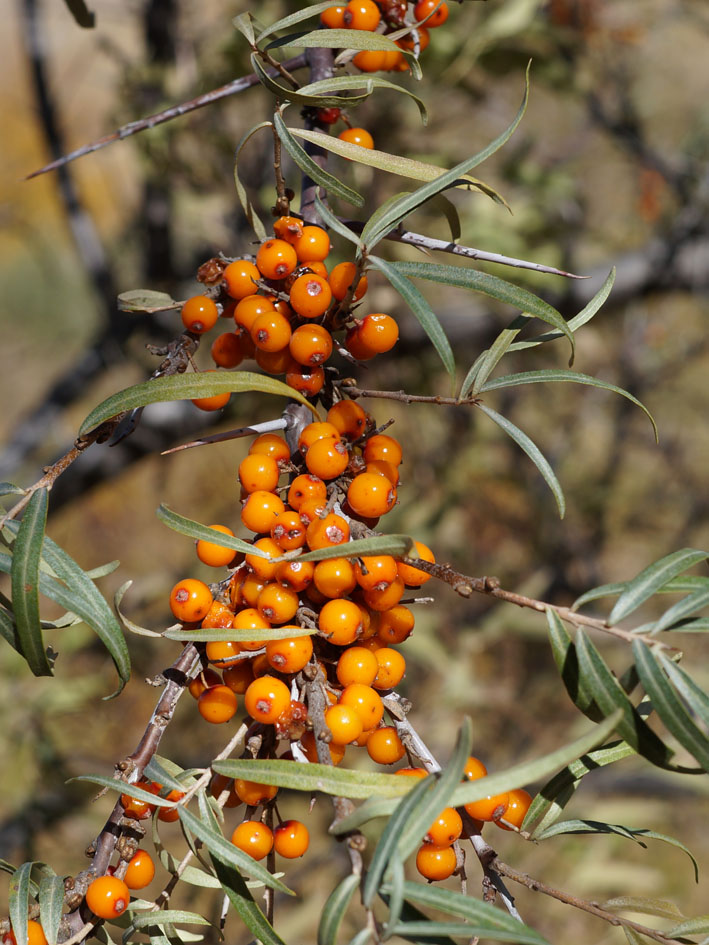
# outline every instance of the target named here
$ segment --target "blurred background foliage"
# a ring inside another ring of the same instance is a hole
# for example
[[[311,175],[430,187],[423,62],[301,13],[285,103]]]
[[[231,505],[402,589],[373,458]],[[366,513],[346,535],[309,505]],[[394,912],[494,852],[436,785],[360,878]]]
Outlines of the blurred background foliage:
[[[592,585],[629,578],[653,559],[682,546],[709,547],[708,462],[709,112],[706,95],[709,16],[703,0],[471,0],[453,8],[447,29],[433,31],[420,90],[432,117],[423,130],[413,105],[380,92],[355,113],[380,148],[449,166],[483,147],[510,122],[521,96],[525,63],[533,58],[531,106],[515,137],[478,172],[508,199],[513,215],[478,194],[456,194],[464,244],[593,275],[577,282],[493,266],[479,267],[529,286],[572,316],[591,297],[614,264],[619,276],[609,302],[577,338],[576,369],[623,386],[649,406],[661,429],[658,447],[645,417],[627,401],[587,387],[535,386],[493,394],[488,401],[534,438],[552,462],[568,497],[564,522],[538,472],[506,437],[475,410],[367,402],[380,422],[392,417],[405,450],[405,484],[388,528],[411,533],[467,573],[497,575],[505,587],[565,605]],[[247,48],[229,20],[246,5],[174,0],[94,0],[96,29],[79,30],[64,5],[46,0],[8,0],[0,45],[3,140],[0,287],[4,310],[0,476],[27,485],[69,444],[86,412],[109,392],[146,378],[156,365],[143,346],[175,335],[175,317],[146,318],[115,312],[114,293],[144,285],[183,298],[195,291],[195,268],[212,254],[249,252],[251,243],[232,183],[233,148],[242,133],[273,106],[269,95],[256,88],[79,160],[64,175],[19,181],[48,160],[47,103],[57,124],[55,146],[65,153],[131,120],[213,88],[249,71]],[[0,666],[0,756],[7,760],[0,771],[0,851],[11,860],[44,859],[68,874],[83,868],[82,850],[99,828],[113,800],[91,801],[86,785],[64,783],[74,774],[103,771],[133,749],[154,704],[155,690],[144,683],[172,661],[178,645],[131,637],[135,677],[115,704],[99,702],[112,686],[110,660],[87,631],[62,631],[56,680],[34,679],[7,647]],[[238,522],[237,466],[248,446],[238,441],[163,457],[158,453],[201,430],[232,427],[276,416],[280,403],[250,396],[234,398],[225,416],[205,418],[188,404],[154,405],[134,435],[115,448],[94,447],[58,483],[51,495],[49,534],[88,568],[118,557],[122,567],[101,582],[108,596],[127,579],[135,581],[123,604],[133,619],[158,630],[167,625],[167,590],[183,575],[205,576],[189,540],[175,537],[153,518],[159,501],[201,522]],[[435,589],[435,603],[419,609],[403,691],[415,702],[414,722],[444,761],[463,712],[474,718],[477,752],[493,771],[557,746],[585,725],[562,690],[549,652],[543,618]],[[495,830],[502,857],[550,883],[599,901],[619,895],[664,895],[688,915],[706,910],[706,874],[696,887],[684,854],[661,844],[646,850],[618,837],[560,837],[535,847]],[[653,829],[679,836],[709,868],[707,786],[628,761],[586,778],[568,814]],[[448,383],[432,350],[390,289],[373,277],[369,297],[372,309],[400,316],[402,339],[395,355],[381,357],[361,374],[362,387],[448,394]],[[513,313],[474,295],[424,288],[453,341],[461,376]],[[305,900],[283,906],[289,934],[309,941],[333,872],[331,844],[321,835],[294,883]],[[525,919],[553,940],[618,941],[622,933],[521,889],[517,902]],[[224,738],[183,703],[160,751],[187,767],[206,763]],[[240,172],[266,219],[273,199],[268,135],[254,138]],[[335,170],[367,194],[365,214],[403,187],[402,180],[339,162]],[[568,348],[561,343],[507,356],[504,373],[565,364]],[[682,638],[688,668],[703,686],[709,685],[705,640]],[[265,24],[296,8],[294,0],[265,0],[253,10]],[[46,100],[42,108],[29,54],[33,32],[42,50]],[[410,228],[445,239],[444,224],[430,212],[418,212]],[[617,670],[626,666],[624,648],[597,640]],[[412,248],[382,246],[388,258],[420,259]],[[325,826],[330,811],[320,802],[315,814]],[[294,816],[299,799],[288,798],[285,815]],[[471,864],[471,891],[477,892],[477,863]]]

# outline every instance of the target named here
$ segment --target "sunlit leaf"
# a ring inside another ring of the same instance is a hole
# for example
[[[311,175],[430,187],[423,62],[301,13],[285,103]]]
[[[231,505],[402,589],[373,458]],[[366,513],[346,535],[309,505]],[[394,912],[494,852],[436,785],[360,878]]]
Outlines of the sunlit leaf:
[[[269,557],[267,553],[240,538],[223,533],[183,516],[169,509],[165,504],[161,504],[156,511],[156,515],[159,520],[173,530],[189,537],[210,542],[215,542],[221,546],[233,549],[234,551],[265,558]]]
[[[248,12],[237,15],[232,19],[232,23],[237,30],[244,36],[250,45],[254,45],[255,41],[253,22],[250,14]]]
[[[242,921],[262,945],[285,945],[254,900],[239,871],[232,866],[223,862],[218,857],[213,857],[214,869],[227,897]]]
[[[642,571],[633,579],[627,583],[626,588],[613,608],[608,621],[610,625],[615,625],[631,614],[655,593],[661,587],[673,578],[709,557],[708,553],[697,549],[685,548],[670,554],[654,562]]]
[[[565,516],[565,500],[560,484],[547,460],[536,445],[526,434],[510,421],[486,405],[481,403],[477,407],[506,432],[529,457],[536,466],[554,495],[558,507],[560,518]]]
[[[297,166],[315,182],[325,188],[329,194],[335,194],[350,203],[358,207],[363,206],[364,202],[362,195],[347,186],[331,174],[321,168],[296,141],[283,120],[281,114],[277,111],[274,115],[274,125],[278,135],[284,146]]]
[[[681,622],[694,613],[709,606],[709,586],[699,589],[671,607],[656,621],[652,623],[649,629],[653,634],[666,630]]]
[[[284,625],[276,627],[270,627],[265,630],[225,628],[186,628],[168,629],[160,635],[165,638],[182,641],[197,642],[226,641],[245,642],[262,640],[264,647],[268,641],[311,635],[318,632],[312,628],[293,625]]]
[[[554,608],[548,608],[546,612],[552,654],[566,689],[571,699],[580,711],[592,720],[598,722],[603,718],[603,714],[596,704],[591,690],[586,681],[580,674],[576,649],[569,633]]]
[[[375,256],[370,256],[369,260],[371,264],[382,272],[405,301],[433,344],[451,378],[455,377],[455,362],[453,352],[447,337],[437,317],[424,297],[414,285],[398,271],[395,265]]]
[[[675,904],[669,901],[655,898],[632,896],[621,896],[607,901],[601,904],[601,908],[609,911],[620,912],[631,912],[661,917],[678,919],[685,918]]]
[[[342,920],[354,893],[361,882],[361,878],[355,874],[350,874],[342,880],[329,896],[322,910],[317,935],[317,945],[337,945],[337,936]]]
[[[709,934],[709,914],[707,914],[689,919],[673,927],[666,932],[666,936],[676,939],[690,935]]]
[[[81,425],[79,434],[83,435],[108,420],[123,412],[153,403],[205,397],[227,392],[238,393],[258,391],[297,400],[307,406],[317,415],[316,411],[303,395],[275,378],[246,371],[220,371],[195,373],[158,377],[122,390],[110,396],[92,410]]]
[[[11,576],[12,597],[16,630],[22,654],[35,676],[52,676],[52,671],[43,642],[39,611],[39,568],[45,534],[48,500],[48,489],[35,490],[26,508],[13,545]]]
[[[2,481],[0,484],[0,497],[8,495],[25,495],[25,490],[10,482],[6,481]]]
[[[162,927],[163,925],[179,923],[203,925],[214,925],[209,920],[197,913],[180,910],[161,910],[143,915],[133,915],[131,923],[135,929],[140,929],[152,925],[156,925]]]
[[[329,0],[325,0],[325,2],[316,3],[300,9],[296,12],[285,17],[277,21],[261,31],[255,41],[259,44],[268,36],[280,31],[288,28],[302,21],[318,15],[333,4]]]
[[[118,309],[127,312],[154,313],[179,308],[181,303],[172,299],[170,295],[163,292],[147,289],[136,289],[120,293],[117,298]]]
[[[28,909],[31,887],[31,876],[33,861],[23,863],[12,875],[9,886],[8,907],[10,921],[17,945],[27,945],[28,925]]]
[[[174,803],[148,791],[136,784],[128,783],[122,780],[105,776],[104,775],[81,775],[68,779],[70,781],[79,781],[92,783],[147,802],[156,807],[173,807]]]
[[[331,211],[320,198],[316,192],[315,197],[315,206],[324,224],[339,235],[358,246],[360,245],[359,237],[340,220]]]
[[[399,557],[409,554],[413,546],[413,539],[406,535],[394,535],[375,536],[371,538],[357,539],[335,546],[318,549],[298,556],[297,561],[317,561],[345,557],[349,558],[373,555],[388,555]]]
[[[271,43],[268,48],[278,47],[283,48],[321,48],[344,49],[397,51],[406,53],[406,50],[401,50],[392,39],[380,33],[354,29],[327,29],[297,34]]]
[[[709,729],[709,695],[700,687],[694,681],[678,664],[668,658],[661,652],[658,657],[667,674],[672,681],[675,687],[687,704],[707,729]]]
[[[530,320],[528,316],[520,315],[505,329],[499,334],[491,346],[478,357],[465,379],[458,394],[462,400],[470,394],[475,395],[480,392],[486,380],[509,348],[514,339]]]

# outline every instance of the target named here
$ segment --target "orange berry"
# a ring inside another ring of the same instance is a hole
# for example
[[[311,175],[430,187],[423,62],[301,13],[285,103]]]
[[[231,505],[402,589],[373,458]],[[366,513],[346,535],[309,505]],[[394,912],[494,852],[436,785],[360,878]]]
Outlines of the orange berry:
[[[234,312],[234,320],[237,327],[243,329],[244,332],[249,334],[249,343],[253,346],[253,339],[250,338],[250,333],[255,321],[260,315],[274,312],[275,308],[271,300],[261,295],[250,295],[241,300],[236,306]],[[242,345],[245,340],[242,335]]]
[[[371,729],[376,727],[382,719],[383,713],[383,704],[380,696],[373,688],[361,684],[353,683],[344,688],[340,696],[338,702],[342,705],[350,706],[358,712],[362,721],[364,729]]]
[[[405,767],[393,772],[397,775],[408,776],[422,779],[426,777],[427,773],[425,769],[420,767]]]
[[[207,721],[214,724],[221,724],[229,721],[236,713],[238,705],[236,696],[232,689],[225,685],[219,685],[206,689],[198,698],[198,710],[203,718]]]
[[[293,244],[299,261],[304,263],[321,262],[328,256],[331,248],[329,235],[326,230],[318,226],[310,225],[304,227],[301,236],[296,239]]]
[[[341,29],[346,27],[344,18],[346,7],[344,6],[335,5],[327,8],[320,15],[320,20],[323,25],[329,28],[337,28]]]
[[[149,818],[153,813],[155,809],[155,805],[143,800],[124,793],[120,799],[126,817],[137,820],[143,820]],[[157,793],[152,782],[146,779],[141,779],[136,786],[151,793]]]
[[[291,358],[291,364],[286,371],[286,376],[285,380],[288,385],[294,389],[307,396],[313,397],[322,389],[325,379],[323,368],[319,366],[315,367],[300,365]]]
[[[464,805],[466,812],[473,818],[480,821],[486,822],[499,820],[505,813],[509,804],[509,794],[507,792],[494,795],[489,795],[479,800]]]
[[[266,645],[266,657],[271,667],[280,672],[288,674],[299,672],[311,659],[313,652],[313,645],[311,636],[301,636],[292,638],[269,641]]]
[[[298,512],[302,522],[306,525],[306,528],[316,520],[325,515],[326,501],[314,498],[312,499],[307,499],[301,503]],[[306,532],[306,542],[307,540],[307,530]]]
[[[324,261],[310,261],[306,264],[308,269],[315,274],[327,280],[328,278],[328,271]]]
[[[446,2],[441,2],[437,10],[438,0],[418,0],[414,9],[414,15],[417,21],[421,21],[427,17],[426,24],[426,28],[435,28],[440,26],[448,20],[449,11]]]
[[[258,350],[270,353],[281,352],[288,348],[292,333],[290,323],[287,317],[274,310],[273,312],[263,313],[256,318],[251,328],[250,334]]]
[[[255,807],[266,803],[274,798],[278,791],[278,787],[273,785],[268,785],[253,781],[242,779],[235,779],[234,784],[234,792],[239,799],[248,806]]]
[[[259,595],[257,602],[257,611],[272,625],[279,625],[287,623],[294,618],[299,606],[298,594],[291,589],[274,582],[266,585]]]
[[[315,441],[329,437],[339,440],[340,436],[338,432],[334,426],[328,422],[314,422],[306,425],[301,432],[298,442],[298,448],[304,456]]]
[[[426,25],[418,28],[415,32],[418,36],[419,52],[423,52],[428,46],[430,42],[430,37]],[[397,45],[408,51],[416,52],[415,34],[411,33],[395,41]]]
[[[230,628],[232,624],[234,613],[224,604],[215,600],[211,606],[209,611],[201,623],[201,628]]]
[[[443,880],[452,875],[456,867],[456,855],[452,846],[436,846],[432,844],[425,844],[417,851],[416,862],[416,867],[418,871],[424,878],[435,881]]]
[[[327,422],[333,425],[341,436],[346,436],[352,440],[358,439],[366,429],[368,414],[353,400],[341,400],[330,408],[327,415]]]
[[[256,490],[249,495],[241,510],[241,520],[246,528],[256,533],[268,533],[275,518],[285,510],[285,506],[282,500],[276,495],[268,491]]]
[[[359,340],[371,350],[377,353],[382,353],[390,350],[395,345],[399,335],[398,325],[395,320],[388,315],[379,313],[367,315],[360,323],[358,329]]]
[[[287,346],[279,351],[271,352],[257,349],[255,355],[256,362],[266,373],[274,375],[280,375],[292,370],[295,363]]]
[[[300,857],[307,851],[309,844],[309,834],[307,828],[303,823],[296,820],[288,820],[281,823],[274,831],[274,848],[277,853],[285,858],[291,859]]]
[[[501,820],[496,820],[497,825],[505,830],[511,830],[513,826],[520,830],[527,813],[532,802],[532,796],[524,789],[519,788],[509,791],[508,796],[508,806]],[[502,824],[502,819],[506,822]]]
[[[362,628],[362,617],[360,609],[355,602],[345,599],[334,599],[328,601],[323,605],[318,617],[318,625],[320,633],[327,637],[332,644],[339,646],[343,646],[353,643],[357,638]]]
[[[27,926],[27,941],[28,945],[47,945],[47,940],[42,927],[40,923],[34,920],[28,919]],[[1,940],[2,945],[17,945],[17,940],[12,930],[4,934]]]
[[[252,570],[255,575],[262,581],[272,581],[275,577],[277,565],[269,559],[282,557],[282,548],[271,537],[264,537],[256,541],[253,547],[267,554],[268,558],[262,557],[255,554],[249,554],[245,556],[245,562]],[[252,601],[248,601],[252,606],[256,606]],[[259,594],[262,588],[258,591]]]
[[[390,725],[372,730],[366,744],[368,753],[375,763],[389,765],[395,763],[405,756],[405,749],[394,727]]]
[[[255,860],[261,860],[270,852],[273,846],[273,833],[267,825],[259,821],[248,820],[240,823],[232,833],[231,842],[239,849],[246,853]]]
[[[332,558],[317,563],[314,570],[313,580],[316,588],[327,598],[333,598],[344,597],[355,588],[356,584],[354,569],[350,561],[345,558]]]
[[[356,514],[367,517],[378,517],[390,511],[396,503],[397,495],[396,489],[387,478],[376,473],[364,472],[356,476],[349,485],[347,493],[347,501],[349,505]]]
[[[162,822],[176,822],[179,818],[179,814],[177,808],[159,808],[158,815],[158,819]],[[171,801],[180,801],[184,796],[185,792],[174,789],[167,794],[167,799]]]
[[[228,264],[224,271],[223,277],[228,295],[235,299],[240,300],[257,292],[258,288],[257,282],[262,277],[255,264],[245,259],[241,259]]]
[[[320,276],[313,273],[305,273],[297,278],[290,289],[290,305],[297,314],[304,318],[317,318],[324,314],[329,306],[332,299],[332,291],[327,280]]]
[[[187,330],[197,334],[202,334],[210,330],[216,323],[219,317],[219,311],[215,302],[206,296],[200,295],[189,298],[184,304],[181,311],[181,316],[183,324]]]
[[[298,217],[290,216],[283,216],[274,222],[273,228],[276,237],[292,244],[302,235],[304,227],[304,221]]]
[[[398,567],[399,576],[407,586],[414,587],[420,586],[430,580],[431,575],[424,571],[407,564],[399,562]],[[416,552],[418,557],[425,561],[435,563],[435,557],[431,549],[419,541],[414,542]]]
[[[360,71],[368,73],[384,70],[387,59],[387,52],[383,50],[362,50],[354,56],[352,62]]]
[[[129,888],[124,881],[114,876],[100,876],[89,884],[86,893],[86,903],[91,912],[103,919],[113,919],[121,915],[128,907],[130,900]]]
[[[401,447],[397,440],[385,434],[376,434],[368,439],[364,448],[363,455],[366,462],[377,460],[383,460],[397,467],[401,464],[403,455]]]
[[[274,433],[265,433],[257,437],[252,443],[249,449],[249,455],[267,455],[271,457],[280,465],[289,461],[290,457],[290,450],[285,440],[280,436]]]
[[[235,641],[209,641],[206,645],[205,654],[209,662],[220,668],[226,668],[234,661],[241,651],[241,647],[239,643]],[[213,685],[218,685],[222,682],[220,680]],[[211,687],[205,686],[203,691]],[[203,693],[199,693],[199,697]]]
[[[343,262],[336,265],[329,274],[328,279],[334,298],[339,301],[343,301],[355,278],[357,271],[357,266],[351,262]],[[359,279],[353,295],[353,300],[358,301],[366,292],[368,285],[368,281],[366,276],[362,275]],[[350,140],[346,138],[342,140]]]
[[[195,579],[187,578],[179,582],[173,588],[170,595],[170,607],[175,618],[184,623],[196,622],[204,618],[212,605],[213,597],[209,587],[201,581]]]
[[[314,562],[302,562],[297,560],[282,562],[277,567],[275,576],[277,581],[286,587],[289,587],[297,593],[304,591],[312,582],[314,573]]]
[[[375,473],[383,476],[389,480],[394,486],[398,485],[400,477],[398,468],[391,463],[383,460],[373,460],[366,463],[364,471],[370,473]]]
[[[241,485],[246,492],[251,493],[258,491],[274,492],[278,484],[280,472],[277,462],[272,456],[257,453],[247,455],[239,465],[238,474]]]
[[[139,848],[129,862],[124,877],[124,882],[129,889],[140,889],[148,886],[153,879],[155,874],[155,865],[149,853]]]
[[[315,441],[306,451],[305,462],[309,472],[324,480],[335,479],[343,473],[348,466],[350,458],[349,451],[338,435],[337,437],[324,437]]]
[[[470,780],[476,780],[486,776],[488,773],[486,766],[477,758],[473,756],[470,756],[465,765],[463,773],[465,779]]]
[[[382,647],[376,650],[374,654],[378,664],[378,671],[375,680],[371,685],[378,690],[386,690],[397,686],[405,674],[406,665],[404,657],[397,651],[388,647]]]
[[[327,361],[333,351],[333,341],[330,332],[319,324],[305,324],[297,328],[292,334],[289,344],[290,354],[298,363],[307,366],[315,366]]]
[[[274,677],[267,675],[253,681],[248,688],[244,696],[246,712],[257,721],[267,724],[274,724],[278,718],[290,703],[290,692],[285,683]]]
[[[403,54],[397,50],[387,50],[385,53],[385,58],[383,68],[384,71],[389,71],[398,70],[403,61],[405,64],[405,68],[409,68],[408,64],[406,64]]]
[[[318,763],[318,758],[315,737],[312,731],[308,731],[301,737],[300,742],[303,751],[308,759],[312,763]],[[330,743],[328,746],[333,765],[338,765],[344,757],[346,746]]]
[[[365,590],[383,590],[391,584],[398,577],[397,563],[393,557],[384,555],[382,556],[366,556],[356,561],[354,568],[357,584]]]
[[[370,610],[379,611],[384,611],[389,610],[397,605],[403,596],[405,586],[402,580],[399,577],[383,590],[368,590],[363,592],[364,601],[366,605]]]
[[[370,149],[374,149],[374,142],[370,133],[362,128],[347,128],[338,135],[338,138],[349,143],[358,145],[365,148]]]
[[[223,675],[224,684],[228,686],[233,692],[243,695],[254,678],[252,666],[250,660],[243,659],[224,670]]]
[[[322,479],[312,474],[301,474],[294,479],[289,488],[288,495],[288,504],[298,512],[302,503],[307,500],[314,499],[324,504],[327,498],[327,488]]]
[[[201,410],[208,411],[214,411],[219,410],[226,406],[231,396],[231,392],[227,391],[225,392],[192,399],[192,403]],[[216,373],[210,369],[202,373]]]
[[[350,329],[345,338],[344,346],[353,358],[359,361],[366,361],[372,359],[378,352],[368,347],[361,339],[358,326]]]
[[[344,23],[347,28],[362,30],[372,31],[376,30],[381,18],[381,13],[377,4],[370,0],[349,0],[346,6],[344,17]]]
[[[399,644],[409,637],[413,629],[415,621],[412,611],[404,605],[398,605],[379,614],[377,633],[378,639],[385,644]]]
[[[294,247],[283,239],[270,239],[262,243],[257,253],[256,264],[261,274],[268,279],[282,279],[291,274],[297,265],[298,259]]]
[[[245,608],[238,612],[234,617],[233,628],[241,630],[266,630],[270,629],[270,622],[266,619],[254,608]],[[242,650],[252,650],[261,649],[265,644],[265,640],[259,641],[243,641],[240,643]],[[259,593],[260,594],[266,585],[264,585]]]
[[[224,368],[232,368],[238,366],[244,358],[244,354],[239,337],[235,332],[226,332],[219,335],[213,342],[210,350],[211,356],[217,366]]]
[[[229,564],[233,559],[236,553],[234,549],[201,539],[196,542],[196,552],[199,560],[208,565],[214,567],[223,567]],[[233,531],[226,526],[217,524],[208,526],[213,530],[234,537]]]
[[[451,807],[447,807],[437,817],[429,829],[424,839],[424,842],[438,846],[448,846],[455,842],[461,835],[463,826],[462,819],[456,809]]]
[[[271,527],[271,537],[282,550],[293,550],[302,547],[306,541],[305,527],[296,510],[286,510],[277,517]]]
[[[207,667],[200,672],[198,676],[193,679],[189,684],[188,689],[193,698],[198,699],[202,692],[211,686],[217,685],[222,682],[221,676],[213,669]]]
[[[336,123],[339,119],[341,114],[341,109],[334,107],[322,108],[317,109],[317,118],[320,123],[328,125]],[[328,8],[331,9],[342,9],[344,15],[344,7],[341,8]],[[324,22],[321,16],[321,22]]]
[[[379,667],[374,653],[365,647],[359,646],[349,646],[339,657],[336,669],[337,679],[344,688],[353,683],[357,683],[367,686],[371,686],[377,674]]]
[[[350,744],[362,734],[363,728],[362,720],[356,709],[350,706],[339,704],[328,707],[325,712],[325,722],[331,734],[333,743],[344,745]]]
[[[339,545],[348,542],[350,534],[350,528],[345,519],[334,513],[330,513],[324,518],[314,518],[307,527],[306,536],[308,546],[312,550]],[[301,506],[301,515],[305,506]]]

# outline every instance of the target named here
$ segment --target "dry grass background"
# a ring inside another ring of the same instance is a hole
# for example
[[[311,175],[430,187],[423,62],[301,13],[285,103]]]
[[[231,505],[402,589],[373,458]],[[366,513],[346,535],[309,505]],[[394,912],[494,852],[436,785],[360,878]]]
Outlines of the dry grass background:
[[[578,337],[576,369],[628,387],[646,402],[661,428],[659,448],[642,413],[605,392],[564,386],[528,387],[493,404],[535,438],[550,458],[567,493],[568,514],[562,523],[536,470],[484,418],[466,410],[368,403],[381,421],[393,416],[406,456],[401,502],[386,527],[412,533],[469,574],[496,574],[509,588],[567,603],[588,586],[630,577],[654,558],[684,545],[709,547],[706,295],[650,291],[600,314]],[[374,98],[360,113],[383,147],[450,164],[481,147],[506,125],[518,105],[525,59],[534,55],[531,108],[513,141],[478,173],[504,193],[515,211],[511,217],[481,197],[458,197],[465,243],[587,271],[647,245],[678,212],[677,197],[660,184],[650,220],[642,167],[618,141],[590,121],[583,96],[593,87],[609,95],[610,77],[621,67],[652,148],[673,164],[688,152],[706,158],[709,126],[706,98],[707,21],[701,3],[662,1],[570,4],[595,10],[596,26],[585,33],[549,24],[549,6],[530,0],[465,4],[450,17],[457,27],[434,36],[423,93],[432,111],[430,129],[421,131],[412,106]],[[83,868],[82,852],[110,809],[109,799],[91,800],[91,789],[65,780],[80,773],[110,771],[112,763],[133,749],[156,695],[143,681],[171,661],[174,648],[131,637],[135,675],[118,702],[99,702],[112,687],[111,664],[87,631],[75,629],[62,635],[56,680],[34,680],[6,647],[0,667],[0,848],[8,859],[41,858],[67,874]],[[8,27],[0,38],[3,141],[0,295],[3,314],[0,433],[6,439],[89,341],[97,326],[96,306],[75,255],[52,177],[18,185],[18,179],[45,160],[23,56],[17,5],[8,6]],[[417,727],[444,761],[463,713],[474,720],[475,750],[494,771],[547,751],[578,734],[585,725],[559,684],[540,617],[478,600],[463,602],[442,588],[405,647],[409,668],[402,691],[413,701]],[[560,837],[535,846],[496,830],[493,839],[505,859],[545,881],[597,901],[621,895],[663,896],[689,915],[706,912],[709,854],[707,781],[668,775],[639,762],[626,762],[587,777],[568,814],[676,835],[692,849],[703,868],[698,887],[685,854],[652,840],[646,850],[618,837]],[[135,619],[157,629],[165,625],[167,589],[183,574],[202,575],[189,540],[169,534],[153,517],[160,501],[198,520],[233,522],[239,518],[235,471],[247,445],[236,442],[168,457],[146,456],[51,515],[48,533],[88,568],[118,557],[122,567],[101,584],[108,595],[128,578],[135,582],[124,604]],[[117,145],[74,165],[82,197],[96,222],[123,289],[138,284],[141,261],[135,238],[144,169],[150,160],[162,161],[172,174],[176,298],[189,285],[195,262],[217,249],[243,248],[247,237],[232,235],[237,214],[228,147],[268,104],[256,90],[134,142]],[[130,99],[144,76],[138,4],[96,3],[98,31],[79,31],[61,4],[47,5],[51,70],[69,149],[135,116]],[[247,68],[228,21],[238,8],[211,1],[181,13],[177,65],[168,80],[168,102],[189,97]],[[319,831],[293,881],[301,899],[279,905],[279,927],[291,942],[310,942],[336,863],[345,859]],[[41,449],[16,475],[24,483],[72,439],[79,421],[104,395],[143,378],[151,367],[139,345],[131,342],[132,359],[113,366],[54,425]],[[447,380],[402,310],[402,356],[382,358],[367,373],[366,386],[447,393]],[[505,323],[509,313],[441,291],[429,294],[454,337],[462,371]],[[618,943],[623,933],[522,889],[517,903],[525,919],[555,942]],[[205,764],[224,739],[183,703],[161,749],[184,766]],[[269,418],[277,407],[248,398],[232,405],[223,427]],[[699,635],[682,641],[686,664],[700,683],[709,685],[706,641]],[[567,350],[558,348],[512,356],[507,371],[565,364]],[[343,170],[377,201],[401,186],[359,167]],[[388,310],[392,294],[373,279],[372,310]],[[624,648],[598,641],[615,669],[627,665]],[[559,280],[522,277],[539,292],[560,292]],[[183,905],[214,910],[199,890],[189,888]],[[258,7],[265,23],[278,15],[282,5],[274,0]],[[321,799],[312,815],[324,829],[331,811]],[[573,66],[558,56],[560,34],[573,50]],[[282,812],[295,816],[303,801],[288,796]],[[477,864],[470,863],[470,889],[477,890]],[[233,943],[249,941],[234,928]],[[396,246],[397,258],[416,257]]]

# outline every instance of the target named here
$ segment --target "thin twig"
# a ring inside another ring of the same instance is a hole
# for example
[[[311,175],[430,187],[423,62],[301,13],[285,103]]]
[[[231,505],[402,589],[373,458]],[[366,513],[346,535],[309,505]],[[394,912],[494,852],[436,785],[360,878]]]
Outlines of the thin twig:
[[[162,451],[161,455],[167,455],[195,447],[226,441],[251,435],[285,429],[288,422],[283,418],[273,420],[211,435]]]
[[[437,395],[432,396],[409,394],[402,390],[396,391],[366,390],[346,382],[342,386],[346,388],[349,395],[354,398],[360,397],[392,400],[407,404],[416,403],[426,403],[449,406],[476,406],[480,401],[476,398],[466,398],[444,397]]]
[[[145,130],[150,129],[219,100],[241,92],[258,84],[260,80],[256,73],[251,73],[181,104],[176,105],[147,117],[129,123],[92,143],[83,146],[31,173],[24,179],[28,180],[63,166],[78,158],[101,149],[117,141],[122,140]],[[303,68],[306,64],[305,54],[301,54],[281,64],[282,68],[291,71]],[[273,78],[281,71],[271,66],[268,71]]]

